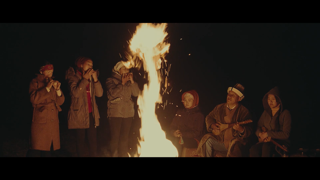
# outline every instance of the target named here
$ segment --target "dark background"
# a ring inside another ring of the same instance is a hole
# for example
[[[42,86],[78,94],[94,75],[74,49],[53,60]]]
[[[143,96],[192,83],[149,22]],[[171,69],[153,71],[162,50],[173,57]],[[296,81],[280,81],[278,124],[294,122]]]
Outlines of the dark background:
[[[166,116],[166,122],[162,123],[166,128],[176,110],[175,105],[181,105],[181,94],[188,90],[195,89],[200,95],[200,106],[205,116],[218,104],[225,102],[228,87],[240,82],[245,88],[245,98],[242,103],[249,108],[256,122],[263,112],[262,97],[272,88],[278,85],[284,106],[291,112],[292,120],[292,130],[291,137],[293,145],[297,147],[319,147],[320,134],[318,128],[320,124],[316,112],[319,99],[318,86],[318,65],[320,42],[320,25],[308,23],[168,23],[168,41],[171,45],[167,57],[168,63],[172,64],[169,77],[173,84],[173,92],[166,97],[175,104],[170,106],[160,113],[162,117]],[[62,83],[61,88],[66,97],[66,102],[60,107],[64,110],[59,113],[61,134],[62,139],[66,138],[72,130],[67,130],[67,114],[70,103],[70,96],[64,76],[68,67],[73,66],[77,56],[86,56],[92,58],[95,69],[99,69],[100,73],[99,79],[104,86],[106,79],[110,76],[113,66],[120,60],[119,53],[123,53],[128,46],[126,42],[130,40],[137,24],[131,23],[0,23],[0,56],[2,64],[2,93],[3,98],[2,105],[4,115],[1,119],[1,148],[4,149],[19,138],[24,140],[26,147],[28,140],[32,115],[32,106],[29,100],[28,88],[30,82],[46,60],[54,65],[54,77]],[[106,115],[107,109],[106,104],[107,98],[106,94],[97,100],[101,116],[101,127],[98,128],[101,147],[107,146],[108,136],[108,125]],[[62,149],[69,145],[72,139],[61,141]]]

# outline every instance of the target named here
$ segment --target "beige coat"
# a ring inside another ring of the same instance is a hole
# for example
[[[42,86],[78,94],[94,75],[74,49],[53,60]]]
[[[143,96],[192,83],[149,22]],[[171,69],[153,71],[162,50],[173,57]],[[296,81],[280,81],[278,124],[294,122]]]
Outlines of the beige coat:
[[[87,96],[86,87],[90,82],[90,88],[92,107],[92,114],[95,121],[95,127],[99,126],[99,122],[100,116],[98,108],[95,97],[102,97],[103,91],[100,81],[94,83],[93,81],[89,82],[87,79],[83,79],[79,74],[75,72],[74,68],[70,67],[66,73],[66,79],[68,82],[71,98],[71,103],[70,108],[68,114],[68,129],[85,129],[89,128],[89,116],[88,103]]]
[[[136,97],[139,95],[140,91],[137,83],[135,81],[132,85],[129,81],[124,85],[123,86],[121,82],[121,78],[120,74],[113,72],[113,73],[112,77],[108,78],[106,82],[108,99],[108,117],[120,117],[125,118],[134,117],[134,104],[132,100],[131,96],[135,96]]]
[[[47,151],[50,151],[51,143],[53,143],[53,150],[60,149],[60,142],[59,123],[58,112],[61,111],[60,105],[64,104],[65,97],[62,92],[60,98],[52,86],[49,93],[46,89],[46,84],[44,75],[39,74],[38,76],[31,81],[29,88],[30,100],[33,106],[33,114],[31,128],[31,149]]]

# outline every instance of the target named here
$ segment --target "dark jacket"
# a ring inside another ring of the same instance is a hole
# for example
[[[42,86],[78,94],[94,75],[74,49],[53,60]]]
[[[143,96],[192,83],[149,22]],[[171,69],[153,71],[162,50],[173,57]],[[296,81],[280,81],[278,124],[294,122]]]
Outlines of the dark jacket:
[[[118,117],[125,118],[134,117],[134,104],[132,100],[131,96],[135,96],[136,97],[139,95],[140,91],[137,83],[135,81],[132,85],[130,81],[129,81],[124,85],[122,85],[121,76],[120,74],[113,72],[112,77],[111,77],[106,80],[107,91],[108,101],[107,106],[108,104],[108,117]]]
[[[256,133],[257,137],[262,130],[261,128],[264,127],[267,129],[268,137],[269,135],[272,139],[279,140],[285,140],[283,141],[289,143],[289,139],[291,128],[291,116],[289,111],[283,108],[283,105],[281,100],[280,97],[279,91],[277,87],[276,87],[272,89],[267,93],[266,93],[262,100],[264,109],[265,109],[260,118],[258,122],[258,125]],[[268,94],[272,94],[278,97],[280,101],[280,107],[277,113],[273,116],[272,115],[271,109],[268,104],[267,100],[268,98]]]
[[[65,98],[62,92],[60,98],[52,86],[49,93],[46,89],[47,82],[46,84],[44,75],[40,74],[32,80],[29,87],[30,101],[33,107],[33,114],[31,128],[31,149],[47,151],[50,151],[51,143],[52,141],[53,145],[53,150],[60,149],[60,142],[59,123],[58,112],[61,111],[60,105],[64,103]]]
[[[199,142],[204,134],[204,116],[201,112],[198,106],[194,108],[190,109],[183,108],[178,110],[170,126],[170,134],[172,135],[175,131],[179,129],[182,134],[182,137],[191,138],[196,138]]]
[[[98,108],[95,97],[101,97],[103,94],[103,90],[100,81],[96,82],[86,80],[88,79],[83,79],[79,74],[75,72],[74,68],[70,67],[66,73],[66,78],[70,92],[71,98],[71,103],[70,108],[68,114],[68,129],[85,129],[89,128],[89,113],[87,96],[86,87],[90,82],[90,90],[92,106],[92,114],[95,121],[95,126],[99,126],[99,122],[100,116]]]

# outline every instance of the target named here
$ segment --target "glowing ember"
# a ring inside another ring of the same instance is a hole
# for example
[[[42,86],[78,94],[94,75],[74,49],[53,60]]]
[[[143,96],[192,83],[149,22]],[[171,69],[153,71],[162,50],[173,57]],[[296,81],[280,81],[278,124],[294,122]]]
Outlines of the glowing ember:
[[[149,84],[144,85],[144,89],[138,98],[139,111],[139,115],[141,119],[141,126],[140,131],[141,139],[138,146],[138,152],[141,157],[178,157],[178,151],[171,141],[166,139],[165,133],[162,129],[155,113],[156,103],[162,103],[160,92],[160,84],[162,80],[157,70],[161,68],[161,58],[164,59],[164,55],[168,52],[170,44],[163,42],[168,34],[165,31],[167,24],[161,24],[155,25],[150,23],[146,24],[139,24],[129,44],[132,54],[135,54],[143,60],[143,65],[144,69],[148,74]],[[134,66],[134,62],[132,59],[127,66]]]

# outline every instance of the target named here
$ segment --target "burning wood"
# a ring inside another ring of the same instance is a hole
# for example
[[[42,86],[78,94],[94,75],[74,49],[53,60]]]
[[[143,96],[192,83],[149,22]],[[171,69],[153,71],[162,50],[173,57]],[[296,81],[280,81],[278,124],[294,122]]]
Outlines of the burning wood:
[[[162,129],[155,113],[155,109],[156,103],[162,103],[162,98],[160,92],[160,86],[162,79],[157,71],[161,66],[161,59],[164,59],[165,54],[169,51],[170,44],[164,42],[167,35],[165,31],[167,24],[157,24],[159,25],[145,24],[139,24],[129,44],[130,49],[134,55],[138,56],[143,62],[144,69],[148,74],[149,83],[144,85],[144,88],[137,101],[139,106],[139,115],[141,119],[140,137],[138,148],[138,156],[143,157],[178,157],[178,151],[169,139],[167,141],[165,133]],[[131,60],[131,65],[135,66],[134,60]],[[160,106],[165,108],[165,104]]]

